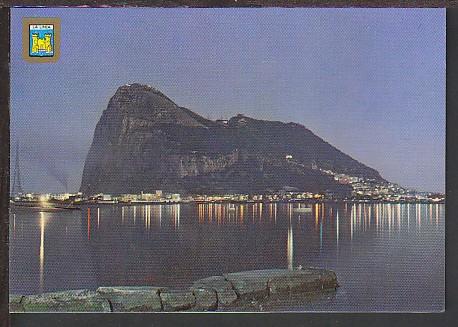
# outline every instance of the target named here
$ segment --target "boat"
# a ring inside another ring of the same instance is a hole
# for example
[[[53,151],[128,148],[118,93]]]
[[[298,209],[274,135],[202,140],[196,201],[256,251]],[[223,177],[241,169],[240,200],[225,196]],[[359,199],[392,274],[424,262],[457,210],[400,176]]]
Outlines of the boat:
[[[100,204],[117,204],[118,202],[118,200],[97,200],[97,202],[95,203]]]
[[[41,203],[37,202],[12,202],[14,203],[10,203],[10,209],[14,211],[17,210],[29,210],[33,211],[52,212],[59,211],[76,210],[80,210],[82,209],[78,206],[73,205],[69,204],[52,204],[42,205]]]

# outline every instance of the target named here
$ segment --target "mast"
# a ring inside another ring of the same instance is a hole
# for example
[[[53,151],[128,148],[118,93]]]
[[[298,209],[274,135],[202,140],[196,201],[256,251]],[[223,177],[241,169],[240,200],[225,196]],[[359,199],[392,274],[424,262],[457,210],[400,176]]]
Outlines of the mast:
[[[19,140],[16,144],[16,148],[15,163],[13,179],[12,190],[12,195],[22,194],[23,192],[20,174],[20,168],[19,159],[20,161],[19,152]]]

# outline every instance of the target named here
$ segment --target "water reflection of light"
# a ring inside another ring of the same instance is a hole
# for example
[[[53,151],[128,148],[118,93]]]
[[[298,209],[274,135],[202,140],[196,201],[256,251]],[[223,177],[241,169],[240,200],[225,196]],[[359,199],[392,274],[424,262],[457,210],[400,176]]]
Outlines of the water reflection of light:
[[[100,222],[100,208],[97,208],[97,229],[99,228]]]
[[[141,215],[143,218],[144,228],[147,229],[147,223],[146,212],[145,207],[147,206],[142,206],[141,209]]]
[[[387,207],[387,211],[388,227],[388,234],[390,237],[391,233],[391,229],[392,215],[392,211],[391,204],[388,204]]]
[[[141,215],[143,219],[144,229],[147,230],[148,228],[147,214],[146,209],[146,205],[144,206],[139,207],[141,208]]]
[[[321,220],[320,225],[320,253],[322,249],[323,230],[323,220]]]
[[[325,205],[323,202],[321,205],[321,222],[324,218],[325,212]]]
[[[156,224],[161,228],[162,226],[162,205],[153,205],[152,208],[152,213],[153,217],[155,217]]]
[[[87,237],[89,241],[90,239],[90,231],[91,215],[90,208],[88,208],[87,213]]]
[[[320,203],[312,205],[312,228],[318,237],[321,233],[322,241],[321,247],[325,246],[326,228],[326,217],[334,216],[332,225],[340,246],[342,246],[341,238],[344,224],[348,229],[349,239],[353,240],[358,234],[373,231],[378,235],[385,232],[391,237],[393,233],[400,234],[404,228],[410,229],[410,220],[416,218],[418,226],[426,220],[438,224],[440,218],[439,205],[428,205],[389,203],[366,204],[362,203],[344,204],[339,208],[331,206],[325,207]],[[250,224],[263,223],[276,223],[278,211],[287,217],[297,218],[300,225],[308,224],[307,215],[297,215],[293,209],[294,205],[290,203],[286,204],[280,204],[280,209],[276,203],[262,204],[258,203],[248,204],[198,204],[196,208],[196,214],[200,223],[207,223],[212,216],[212,222],[238,224],[245,224],[247,216]],[[343,216],[349,219],[341,222],[342,212],[346,214]]]
[[[339,245],[339,212],[337,209],[336,214],[336,239],[337,249]]]
[[[410,205],[407,205],[407,228],[409,232],[410,229]]]
[[[293,268],[293,236],[292,223],[291,219],[292,217],[291,213],[292,211],[290,207],[288,211],[289,212],[288,217],[288,227],[287,246],[287,253],[288,269],[292,270]]]
[[[350,232],[351,240],[353,240],[354,219],[356,211],[355,213],[355,206],[352,206],[350,214]]]
[[[358,223],[358,231],[362,230],[361,229],[362,219],[361,211],[362,207],[361,204],[358,204],[357,207],[357,214],[356,218]]]
[[[200,203],[198,203],[197,206],[197,212],[198,220],[199,224],[202,224],[203,222],[203,215],[202,213],[203,209],[203,205]]]
[[[368,214],[369,228],[370,230],[372,218],[372,206],[369,206],[368,211],[369,213]]]
[[[317,202],[315,205],[315,230],[317,226],[318,225],[319,215],[319,206]]]
[[[278,208],[277,210],[277,205],[275,202],[274,207],[274,220],[275,224],[277,220],[277,212]]]
[[[172,206],[172,212],[174,220],[174,225],[175,229],[179,229],[180,225],[180,204],[176,204]]]
[[[15,236],[16,228],[16,215],[17,214],[13,213],[13,236]]]
[[[436,211],[435,215],[436,227],[438,226],[439,212],[439,205],[436,205]]]
[[[146,205],[145,208],[145,218],[147,229],[149,230],[151,226],[151,205]]]
[[[40,293],[42,293],[44,289],[44,274],[45,252],[45,229],[46,217],[44,212],[40,212],[40,242],[39,259],[40,267],[39,271],[40,275]]]
[[[377,204],[375,206],[375,219],[377,233],[379,230],[379,218],[380,206],[381,205]]]
[[[222,204],[218,203],[216,203],[213,208],[214,216],[218,224],[219,225],[223,223],[224,221],[223,216],[224,212],[223,214],[224,209]]]
[[[420,210],[421,210],[420,204],[416,204],[415,208],[416,210],[416,217],[417,225],[420,230],[421,227],[421,214]]]
[[[136,223],[136,214],[137,208],[135,205],[133,208],[133,212],[134,226]]]

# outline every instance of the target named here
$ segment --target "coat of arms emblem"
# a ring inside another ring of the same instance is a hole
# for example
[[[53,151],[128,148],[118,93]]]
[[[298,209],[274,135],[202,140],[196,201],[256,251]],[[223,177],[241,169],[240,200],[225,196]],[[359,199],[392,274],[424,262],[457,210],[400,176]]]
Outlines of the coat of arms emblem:
[[[60,18],[42,17],[32,17],[30,18],[23,18],[23,57],[26,61],[34,63],[39,63],[56,62],[60,55]]]
[[[54,24],[30,24],[29,27],[29,55],[35,57],[52,57],[54,54]]]

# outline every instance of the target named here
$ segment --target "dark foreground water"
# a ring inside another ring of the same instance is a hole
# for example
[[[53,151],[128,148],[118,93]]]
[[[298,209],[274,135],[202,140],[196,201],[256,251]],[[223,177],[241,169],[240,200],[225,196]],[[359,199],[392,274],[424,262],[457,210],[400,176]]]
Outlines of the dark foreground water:
[[[27,294],[66,289],[93,288],[105,285],[153,285],[180,288],[188,287],[192,281],[213,275],[244,270],[304,266],[313,266],[332,269],[336,272],[340,286],[337,291],[306,301],[267,304],[263,310],[347,311],[440,311],[444,309],[445,282],[444,271],[444,205],[420,204],[343,204],[313,204],[311,213],[298,213],[293,204],[248,204],[231,206],[223,204],[202,204],[119,206],[109,205],[86,207],[81,211],[49,213],[21,210],[10,214],[10,293]]]

